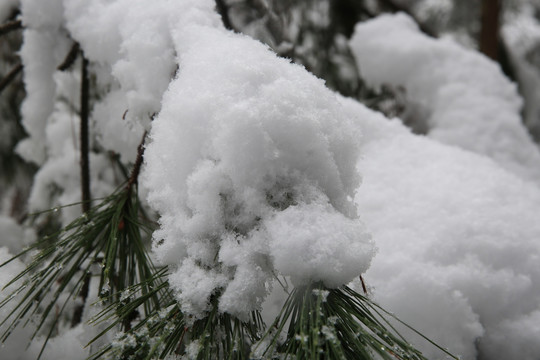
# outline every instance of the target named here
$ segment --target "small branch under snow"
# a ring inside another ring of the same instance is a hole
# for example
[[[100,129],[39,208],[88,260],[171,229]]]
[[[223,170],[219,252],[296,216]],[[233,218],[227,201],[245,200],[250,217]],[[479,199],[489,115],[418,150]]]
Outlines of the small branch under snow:
[[[81,155],[80,159],[81,177],[81,186],[82,208],[84,213],[88,213],[91,207],[90,179],[89,158],[89,88],[88,60],[83,56],[81,75],[81,104],[80,115],[81,119],[80,128],[80,149]],[[79,293],[82,303],[77,305],[74,310],[71,326],[74,327],[81,322],[84,308],[89,291],[90,276],[87,274],[85,277]]]
[[[81,104],[80,115],[81,119],[80,130],[80,150],[81,156],[80,160],[81,174],[81,192],[83,212],[89,212],[91,205],[90,182],[89,155],[89,88],[88,61],[83,55],[81,74]]]
[[[80,48],[79,43],[75,42],[70,49],[62,63],[57,67],[57,70],[64,71],[68,70],[73,64],[77,58],[79,53]]]
[[[16,30],[21,29],[23,28],[22,21],[20,20],[12,20],[14,21],[9,21],[1,25],[0,26],[0,36],[7,34],[12,31]]]
[[[23,67],[22,63],[18,63],[20,64],[15,65],[7,74],[5,77],[0,80],[0,93],[14,80],[18,73],[22,71]]]
[[[144,146],[147,133],[145,130],[141,142],[138,147],[138,150],[137,157],[127,184],[126,187],[128,193],[131,192],[133,185],[137,183],[138,178],[142,164],[143,160],[145,147]]]

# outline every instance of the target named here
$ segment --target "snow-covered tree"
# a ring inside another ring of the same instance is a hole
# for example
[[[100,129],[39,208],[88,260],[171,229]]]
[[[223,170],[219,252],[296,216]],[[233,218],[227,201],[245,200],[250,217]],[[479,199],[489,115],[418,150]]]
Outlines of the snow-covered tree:
[[[466,13],[463,1],[413,1],[155,0],[14,0],[0,2],[1,138],[0,211],[0,328],[4,343],[0,355],[12,359],[156,358],[217,359],[444,359],[455,355],[467,359],[539,359],[540,313],[540,226],[535,217],[540,206],[540,152],[523,122],[535,131],[536,69],[528,54],[538,43],[519,40],[521,23],[536,29],[533,0],[506,4],[500,30],[521,88],[510,81],[499,64],[475,51],[480,9]]]

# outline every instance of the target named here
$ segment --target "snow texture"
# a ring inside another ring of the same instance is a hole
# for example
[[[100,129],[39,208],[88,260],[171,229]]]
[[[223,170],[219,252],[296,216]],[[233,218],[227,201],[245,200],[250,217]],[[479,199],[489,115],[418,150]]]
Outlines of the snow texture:
[[[292,277],[294,282],[321,281],[332,287],[345,284],[367,269],[374,252],[373,243],[356,216],[356,211],[351,201],[360,179],[356,169],[360,132],[343,113],[335,95],[325,87],[323,82],[299,67],[277,57],[261,44],[247,37],[227,32],[220,26],[202,26],[189,24],[182,25],[173,35],[176,51],[180,54],[178,75],[165,94],[160,113],[153,123],[150,143],[145,154],[146,167],[144,183],[149,190],[149,200],[161,216],[161,227],[155,234],[155,250],[161,261],[177,267],[170,283],[177,289],[183,310],[200,318],[209,308],[210,295],[220,292],[219,309],[244,318],[253,310],[260,308],[274,276],[274,270]]]
[[[357,24],[350,44],[363,77],[371,84],[377,86],[387,84],[396,87],[404,87],[409,100],[425,108],[428,114],[427,123],[428,137],[490,157],[507,169],[523,178],[538,183],[540,178],[540,153],[521,123],[520,111],[522,103],[515,86],[503,74],[497,64],[476,52],[464,48],[450,40],[436,40],[421,34],[413,20],[405,14],[381,16],[373,20]]]
[[[489,159],[412,134],[397,121],[389,121],[351,100],[344,100],[350,114],[358,119],[364,134],[361,151],[363,155],[358,164],[364,182],[354,198],[367,228],[371,231],[379,251],[365,277],[366,281],[375,288],[375,300],[417,329],[466,359],[476,359],[476,340],[482,358],[491,359],[507,358],[536,359],[540,356],[536,342],[529,339],[540,337],[539,327],[529,319],[537,316],[540,309],[540,270],[537,264],[540,257],[540,225],[535,217],[540,206],[540,192],[538,188],[508,172]],[[433,348],[425,343],[422,347],[429,359],[442,358]],[[508,339],[516,339],[517,343],[509,345]],[[415,343],[423,343],[410,334]]]
[[[24,44],[21,52],[28,95],[22,107],[23,123],[30,137],[17,147],[24,158],[40,165],[29,202],[32,211],[79,201],[78,156],[78,73],[55,70],[71,46],[67,33],[79,43],[90,61],[97,88],[93,104],[92,127],[99,134],[91,141],[103,152],[91,154],[93,194],[97,197],[111,193],[116,180],[104,151],[115,150],[124,162],[133,161],[143,130],[151,128],[142,177],[151,204],[160,216],[160,229],[154,233],[154,255],[173,270],[170,280],[183,310],[197,318],[203,316],[215,300],[221,310],[245,319],[249,311],[283,302],[279,294],[271,294],[275,275],[289,277],[295,285],[318,280],[332,288],[347,283],[363,272],[376,300],[422,332],[464,358],[537,360],[540,356],[540,267],[540,225],[536,218],[540,204],[540,191],[531,180],[539,180],[538,152],[519,123],[520,99],[493,63],[450,42],[424,38],[405,15],[387,16],[359,25],[352,43],[363,75],[374,85],[405,86],[409,98],[428,109],[428,138],[414,135],[397,120],[391,121],[352,100],[340,98],[302,68],[277,57],[265,46],[247,37],[224,31],[212,0],[154,1],[150,7],[144,0],[23,0]],[[82,325],[53,340],[47,356],[56,358],[69,353],[70,360],[87,356],[79,347],[91,333]],[[2,245],[16,251],[28,234],[9,219],[0,218]],[[14,335],[1,351],[16,359],[26,346],[24,333]],[[23,269],[18,259],[0,271],[0,286]],[[443,356],[409,331],[408,335],[433,360]],[[10,257],[6,248],[0,248],[0,262]],[[77,215],[77,211],[64,213],[64,223]],[[26,354],[35,354],[35,344]]]

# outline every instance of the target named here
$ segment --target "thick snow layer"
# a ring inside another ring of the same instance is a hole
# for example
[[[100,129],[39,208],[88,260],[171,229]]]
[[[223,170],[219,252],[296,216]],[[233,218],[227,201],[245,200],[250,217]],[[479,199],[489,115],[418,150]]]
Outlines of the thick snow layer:
[[[351,199],[360,182],[356,167],[360,134],[356,126],[345,116],[334,94],[304,69],[277,57],[261,44],[246,37],[229,33],[218,27],[194,26],[174,34],[176,49],[182,49],[177,77],[164,95],[161,112],[153,124],[150,143],[145,154],[146,166],[144,183],[148,188],[150,202],[161,215],[161,228],[154,234],[156,252],[163,262],[177,266],[178,270],[171,276],[171,283],[178,291],[184,310],[199,316],[207,310],[210,295],[222,290],[220,309],[242,317],[259,307],[274,276],[274,269],[298,282],[321,281],[331,287],[346,283],[366,270],[374,253],[373,244],[357,218]]]
[[[521,123],[520,111],[522,103],[514,84],[504,77],[498,65],[476,52],[468,50],[449,40],[436,40],[421,34],[413,20],[404,14],[381,16],[373,20],[358,24],[350,43],[362,75],[370,84],[378,86],[385,84],[405,88],[408,99],[423,106],[429,114],[427,121],[428,137],[491,157],[505,168],[527,179],[538,183],[540,178],[540,153]]]
[[[90,0],[71,0],[65,2],[66,26],[75,40],[79,42],[89,60],[95,63],[96,71],[100,74],[110,73],[108,83],[102,84],[103,88],[112,88],[101,101],[96,104],[94,116],[104,144],[108,148],[121,154],[123,160],[133,160],[136,153],[132,150],[140,139],[144,129],[149,127],[150,119],[160,110],[162,96],[175,73],[177,64],[176,57],[182,54],[172,44],[172,34],[185,24],[197,21],[201,23],[219,24],[220,20],[213,10],[215,5],[206,1],[153,1],[150,7],[147,1],[120,0],[116,1]],[[116,140],[110,135],[112,131],[123,134],[121,141]]]
[[[424,137],[412,135],[397,121],[389,121],[372,113],[354,101],[344,100],[350,114],[357,117],[364,134],[361,151],[363,155],[358,165],[364,180],[355,197],[359,212],[377,245],[379,251],[365,277],[368,284],[374,286],[375,300],[418,329],[466,359],[475,359],[477,339],[479,352],[487,359],[537,359],[540,354],[536,339],[540,338],[540,328],[529,319],[537,316],[540,309],[540,270],[537,263],[540,256],[540,224],[536,218],[540,204],[540,192],[537,187],[504,170],[491,160],[456,148],[443,145]],[[438,358],[442,355],[426,344],[427,358]]]

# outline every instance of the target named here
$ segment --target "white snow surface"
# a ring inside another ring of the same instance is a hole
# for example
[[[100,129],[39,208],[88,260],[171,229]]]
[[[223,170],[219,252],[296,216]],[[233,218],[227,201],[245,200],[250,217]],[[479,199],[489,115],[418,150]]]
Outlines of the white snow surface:
[[[272,268],[300,283],[318,279],[333,287],[342,284],[368,269],[365,278],[374,289],[374,298],[422,332],[466,359],[538,358],[538,328],[530,318],[539,316],[540,274],[538,267],[540,226],[535,219],[540,203],[540,191],[530,180],[534,173],[534,157],[521,157],[517,145],[533,146],[518,121],[520,101],[511,85],[502,80],[498,69],[488,61],[447,42],[424,39],[442,61],[456,52],[465,58],[462,69],[488,67],[481,75],[493,80],[491,92],[477,89],[467,76],[450,77],[451,86],[445,87],[447,78],[432,73],[429,84],[433,126],[430,137],[452,144],[451,135],[459,134],[462,149],[412,134],[397,121],[391,121],[351,100],[342,99],[326,90],[323,84],[298,67],[270,54],[262,45],[244,37],[224,32],[221,28],[202,26],[183,31],[181,37],[175,37],[175,47],[183,49],[177,76],[164,96],[161,112],[153,124],[144,179],[150,193],[150,201],[161,216],[161,229],[155,233],[155,252],[162,261],[177,267],[170,279],[186,311],[201,317],[208,308],[211,294],[221,290],[220,309],[242,317],[247,311],[258,308],[268,293]],[[431,360],[446,356],[413,334],[404,330]],[[455,105],[469,122],[454,132],[449,119],[456,115],[455,106],[443,107],[444,102]],[[410,75],[402,68],[382,69],[396,78]],[[347,198],[353,195],[364,225],[360,223]],[[430,50],[416,49],[414,37],[408,46],[429,59]],[[484,131],[502,141],[490,146]],[[370,262],[374,252],[371,237],[379,251]],[[364,178],[361,186],[354,166]],[[492,127],[485,119],[490,116],[496,125]],[[516,342],[508,347],[503,337]],[[398,16],[398,24],[410,20]],[[419,84],[419,93],[429,95]],[[493,105],[497,111],[486,115]]]
[[[488,156],[505,168],[531,181],[540,183],[540,152],[521,123],[520,113],[522,102],[515,85],[504,76],[498,65],[477,52],[465,48],[449,39],[437,40],[422,34],[412,19],[403,13],[395,15],[384,15],[357,25],[350,43],[361,73],[368,83],[375,86],[386,84],[396,87],[403,87],[409,100],[425,108],[427,114],[428,137]]]
[[[193,26],[174,34],[176,49],[182,49],[177,77],[164,95],[162,110],[153,123],[150,142],[145,153],[144,183],[149,191],[149,201],[159,213],[161,228],[155,234],[155,252],[162,261],[178,268],[171,278],[185,311],[201,317],[209,307],[210,294],[222,291],[219,304],[221,310],[245,318],[251,311],[259,308],[269,289],[275,270],[299,283],[322,281],[331,288],[347,283],[367,269],[374,252],[373,243],[356,216],[356,210],[351,201],[360,179],[356,169],[360,134],[355,126],[343,113],[335,94],[302,68],[277,57],[265,46],[247,37],[230,33],[217,26]]]
[[[531,322],[529,317],[537,317],[540,306],[540,269],[537,265],[540,257],[540,225],[535,217],[540,206],[540,192],[538,188],[501,168],[490,159],[411,134],[397,121],[390,121],[374,114],[352,100],[344,100],[350,114],[357,118],[364,134],[361,151],[363,155],[358,164],[364,182],[354,197],[366,226],[371,232],[379,251],[364,279],[374,288],[374,299],[420,331],[466,359],[476,359],[475,340],[483,359],[537,359],[540,355],[536,341],[529,340],[540,336],[539,327]],[[430,359],[445,358],[431,346],[424,344],[422,348]],[[510,345],[500,339],[512,339],[517,343]],[[419,338],[407,333],[417,343],[422,344]]]

